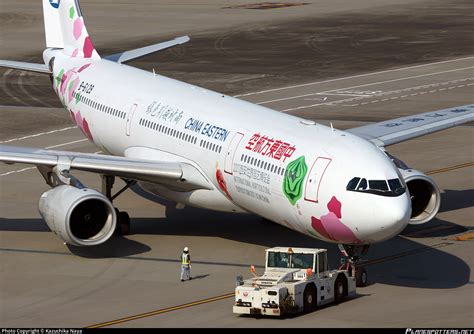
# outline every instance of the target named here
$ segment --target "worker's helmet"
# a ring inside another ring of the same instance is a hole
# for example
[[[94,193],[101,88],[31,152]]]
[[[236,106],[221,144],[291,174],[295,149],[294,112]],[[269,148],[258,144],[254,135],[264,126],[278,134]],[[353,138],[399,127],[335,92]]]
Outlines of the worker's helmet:
[[[188,247],[184,247],[184,250],[183,250],[186,254],[189,250]]]

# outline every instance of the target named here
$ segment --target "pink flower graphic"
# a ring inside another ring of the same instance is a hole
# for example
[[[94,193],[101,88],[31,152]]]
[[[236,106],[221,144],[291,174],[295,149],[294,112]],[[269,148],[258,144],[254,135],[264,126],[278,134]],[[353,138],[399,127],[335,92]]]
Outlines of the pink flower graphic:
[[[77,125],[81,130],[87,137],[89,140],[93,141],[93,137],[89,128],[89,126],[85,118],[83,118],[79,110],[75,115],[74,113],[71,109],[70,112],[74,117],[75,122]]]
[[[73,33],[74,37],[76,40],[79,39],[82,33],[82,28],[83,30],[84,25],[82,17],[78,17],[74,22],[73,29]]]
[[[334,196],[333,196],[327,205],[329,213],[320,217],[319,219],[315,217],[311,217],[311,224],[314,230],[327,239],[337,241],[341,243],[348,244],[360,244],[361,242],[355,235],[351,229],[342,223],[341,219],[342,217],[341,211],[342,207],[342,203]]]
[[[91,58],[92,56],[93,50],[94,52],[94,47],[91,40],[89,36],[88,35],[85,39],[83,49],[84,57],[87,58]]]

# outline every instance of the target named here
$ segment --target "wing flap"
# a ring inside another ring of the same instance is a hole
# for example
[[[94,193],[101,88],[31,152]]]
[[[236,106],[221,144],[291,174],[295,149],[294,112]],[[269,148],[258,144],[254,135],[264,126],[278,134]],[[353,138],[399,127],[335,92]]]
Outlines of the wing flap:
[[[455,107],[403,117],[399,118],[354,128],[347,131],[372,142],[378,146],[387,146],[445,129],[469,122],[474,121],[474,105],[465,105],[463,106]]]
[[[199,171],[193,166],[186,163],[178,162],[162,162],[103,155],[39,149],[4,145],[0,145],[0,161],[8,164],[19,163],[40,166],[52,167],[62,165],[69,169],[89,172],[107,175],[111,175],[123,178],[166,185],[174,189],[181,191],[187,191],[199,189],[212,189],[209,183]]]
[[[119,63],[123,63],[138,59],[145,56],[168,48],[188,42],[190,40],[189,36],[182,36],[171,40],[140,48],[119,53],[105,57],[105,59]]]

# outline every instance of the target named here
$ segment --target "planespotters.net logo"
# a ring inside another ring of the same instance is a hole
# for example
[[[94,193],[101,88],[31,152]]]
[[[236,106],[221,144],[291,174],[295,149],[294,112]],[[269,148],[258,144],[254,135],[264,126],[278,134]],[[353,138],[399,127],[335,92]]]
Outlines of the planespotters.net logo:
[[[407,328],[405,332],[405,334],[474,334],[474,330],[470,329],[417,329]]]
[[[54,8],[56,9],[59,8],[60,2],[60,0],[49,0],[50,5]]]

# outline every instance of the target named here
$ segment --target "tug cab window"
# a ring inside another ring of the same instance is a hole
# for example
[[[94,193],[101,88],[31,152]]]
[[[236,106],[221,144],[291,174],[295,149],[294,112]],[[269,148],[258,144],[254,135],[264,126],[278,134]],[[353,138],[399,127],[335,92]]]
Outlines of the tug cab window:
[[[267,267],[278,268],[293,268],[300,269],[313,268],[315,259],[314,254],[297,253],[277,252],[269,252],[268,255]]]

